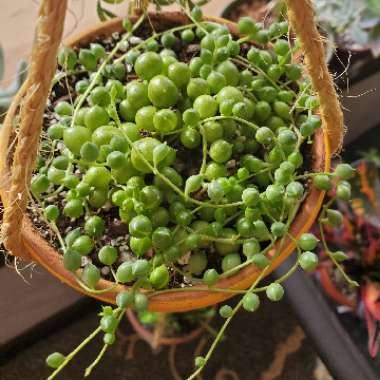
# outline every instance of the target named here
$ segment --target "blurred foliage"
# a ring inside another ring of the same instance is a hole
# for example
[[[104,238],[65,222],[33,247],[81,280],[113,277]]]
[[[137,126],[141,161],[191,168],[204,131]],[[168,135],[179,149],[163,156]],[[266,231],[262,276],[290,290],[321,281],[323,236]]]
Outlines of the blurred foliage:
[[[13,97],[17,92],[21,86],[25,79],[27,74],[27,62],[24,60],[20,60],[18,63],[16,72],[12,83],[4,88],[0,86],[0,122],[2,119],[2,117],[8,108],[11,102]],[[2,47],[0,44],[0,82],[3,80],[5,68],[4,52]]]
[[[363,152],[359,152],[360,156],[367,161],[369,161],[373,163],[376,167],[380,169],[380,153],[377,148],[372,148],[367,151]]]
[[[328,38],[333,44],[337,44],[349,50],[370,50],[375,58],[380,56],[380,0],[314,0],[318,22],[326,34]]]

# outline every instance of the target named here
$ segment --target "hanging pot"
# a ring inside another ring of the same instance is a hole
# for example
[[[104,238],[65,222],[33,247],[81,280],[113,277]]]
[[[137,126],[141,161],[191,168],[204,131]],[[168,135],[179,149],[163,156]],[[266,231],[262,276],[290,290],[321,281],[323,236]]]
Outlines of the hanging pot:
[[[342,135],[342,123],[340,110],[335,92],[323,58],[323,48],[318,38],[309,34],[319,35],[313,23],[311,4],[307,1],[289,0],[289,16],[291,24],[303,43],[307,67],[315,90],[320,96],[320,112],[324,126],[316,133],[310,153],[312,157],[310,171],[315,172],[329,171],[331,154],[339,149]],[[116,295],[126,287],[119,285],[104,294],[88,293],[78,283],[73,274],[64,268],[62,255],[48,243],[34,225],[28,214],[23,210],[21,217],[19,216],[21,228],[17,236],[6,241],[14,255],[37,262],[62,281],[81,292],[108,303],[114,303]],[[28,79],[14,100],[8,112],[0,137],[0,166],[1,182],[0,193],[6,209],[11,207],[15,213],[20,212],[14,196],[14,187],[10,186],[17,170],[10,170],[14,161],[12,148],[15,135],[14,125],[21,100],[30,90],[32,80]],[[204,286],[204,290],[188,291],[174,291],[150,296],[149,310],[161,312],[177,312],[206,307],[223,301],[231,297],[231,293],[213,292]],[[310,184],[306,197],[290,227],[289,233],[296,238],[311,228],[320,210],[325,194]],[[122,30],[122,19],[115,19],[99,24],[72,38],[67,42],[67,46],[76,47],[83,46],[100,37],[105,37]],[[219,288],[246,289],[256,280],[261,271],[253,264],[226,278],[221,280],[215,285]],[[177,13],[150,14],[150,21],[159,31],[162,26],[171,27],[188,23],[187,16]],[[282,243],[276,244],[272,252],[281,251],[271,261],[267,275],[280,265],[295,250],[294,242],[288,238],[284,238]],[[233,34],[237,34],[236,25],[224,19],[208,17],[212,21],[227,25]],[[98,290],[106,289],[112,286],[111,282],[101,279],[97,285]],[[31,136],[26,136],[18,139],[19,144]],[[54,23],[63,22],[63,18],[58,22],[56,14]],[[296,15],[302,15],[302,19],[297,19]],[[20,118],[25,117],[25,109]],[[132,17],[130,21],[135,22],[136,18]],[[53,5],[52,12],[57,12]]]

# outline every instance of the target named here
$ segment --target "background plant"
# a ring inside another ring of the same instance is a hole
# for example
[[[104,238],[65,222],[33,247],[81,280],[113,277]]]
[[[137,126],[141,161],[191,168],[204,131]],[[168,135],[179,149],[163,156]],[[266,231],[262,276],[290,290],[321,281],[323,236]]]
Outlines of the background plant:
[[[371,50],[374,57],[380,56],[380,9],[379,2],[375,0],[315,0],[314,3],[319,24],[326,34],[330,42],[330,46],[340,45],[349,50]]]
[[[313,2],[319,26],[328,41],[326,46],[327,52],[327,59],[330,60],[336,47],[341,47],[345,49],[355,51],[370,50],[376,59],[380,54],[380,12],[379,5],[377,0],[314,0]],[[286,14],[286,2],[283,0],[270,0],[266,6],[266,12],[262,16],[264,20],[258,20],[264,22],[269,18],[273,20],[281,20]],[[249,7],[249,1],[247,6]]]
[[[13,82],[9,86],[5,88],[0,88],[0,122],[3,115],[8,108],[11,102],[13,97],[17,92],[20,88],[26,77],[27,73],[27,62],[24,60],[20,60],[17,67]],[[5,65],[5,61],[4,52],[2,46],[0,44],[0,83],[4,78]]]
[[[379,205],[380,189],[379,170],[376,163],[367,160],[356,162],[357,174],[350,182],[352,186],[352,200],[350,204],[338,202],[336,207],[343,215],[341,228],[331,228],[331,226],[324,226],[324,231],[327,243],[336,249],[336,256],[342,259],[347,259],[342,262],[345,272],[360,284],[360,288],[354,289],[347,287],[341,276],[332,266],[330,261],[326,259],[323,248],[320,253],[322,258],[319,267],[320,279],[326,291],[340,304],[348,307],[366,321],[368,333],[368,350],[371,356],[375,357],[378,352],[380,313],[379,303],[380,295],[380,209]]]

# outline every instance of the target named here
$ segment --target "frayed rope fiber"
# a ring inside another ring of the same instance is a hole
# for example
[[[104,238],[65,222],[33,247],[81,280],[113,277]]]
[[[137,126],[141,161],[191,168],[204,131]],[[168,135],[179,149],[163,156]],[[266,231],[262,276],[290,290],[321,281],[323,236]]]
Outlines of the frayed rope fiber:
[[[27,90],[20,116],[21,121],[17,144],[11,171],[11,184],[7,203],[9,207],[5,208],[2,230],[2,237],[5,247],[13,254],[25,259],[29,259],[28,254],[22,248],[20,234],[24,214],[28,199],[28,188],[37,153],[42,125],[43,114],[51,87],[52,80],[56,69],[56,57],[62,36],[67,4],[67,0],[43,0],[40,5],[32,51],[30,71],[27,79],[28,89],[32,89],[32,91]]]
[[[324,129],[329,138],[331,153],[337,153],[341,150],[344,132],[343,121],[343,115],[331,74],[329,73],[325,58],[325,51],[322,37],[318,31],[315,21],[314,9],[311,0],[286,0],[288,8],[288,16],[291,27],[301,42],[305,57],[305,64],[312,82],[313,89],[317,93],[320,103],[320,112]]]

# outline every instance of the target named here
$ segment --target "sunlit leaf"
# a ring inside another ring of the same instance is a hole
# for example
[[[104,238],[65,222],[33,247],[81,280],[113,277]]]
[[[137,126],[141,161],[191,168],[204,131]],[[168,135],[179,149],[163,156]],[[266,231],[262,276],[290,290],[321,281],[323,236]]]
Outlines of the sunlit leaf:
[[[114,13],[106,9],[102,6],[102,0],[98,0],[97,3],[97,12],[98,16],[101,21],[105,21],[108,19],[115,18],[116,16]]]
[[[370,11],[376,14],[376,15],[380,17],[380,4],[379,0],[365,0],[366,5]]]
[[[379,24],[375,27],[373,28],[369,34],[369,41],[368,41],[373,55],[376,58],[380,56],[380,21]]]

